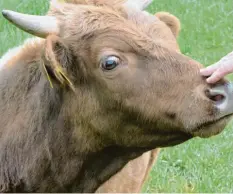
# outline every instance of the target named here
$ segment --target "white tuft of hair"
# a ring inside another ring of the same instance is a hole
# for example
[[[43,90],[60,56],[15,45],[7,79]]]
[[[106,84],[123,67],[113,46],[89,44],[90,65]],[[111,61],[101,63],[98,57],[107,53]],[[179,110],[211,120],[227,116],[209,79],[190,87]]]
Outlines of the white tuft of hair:
[[[0,59],[0,70],[14,57],[20,53],[21,49],[28,45],[29,44],[36,44],[37,42],[42,40],[42,39],[37,37],[34,37],[26,39],[22,45],[9,49]]]

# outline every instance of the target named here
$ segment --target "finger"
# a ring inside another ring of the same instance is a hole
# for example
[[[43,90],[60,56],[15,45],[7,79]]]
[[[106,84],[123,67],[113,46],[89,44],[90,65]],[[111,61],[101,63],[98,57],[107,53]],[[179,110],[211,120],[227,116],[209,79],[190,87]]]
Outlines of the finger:
[[[215,83],[221,79],[226,75],[227,75],[228,72],[227,71],[223,71],[220,69],[216,71],[210,76],[210,77],[206,79],[207,82],[212,84]]]
[[[209,66],[205,68],[200,69],[200,71],[201,75],[206,76],[208,76],[214,73],[220,66],[220,64],[219,63],[215,63],[215,64]]]

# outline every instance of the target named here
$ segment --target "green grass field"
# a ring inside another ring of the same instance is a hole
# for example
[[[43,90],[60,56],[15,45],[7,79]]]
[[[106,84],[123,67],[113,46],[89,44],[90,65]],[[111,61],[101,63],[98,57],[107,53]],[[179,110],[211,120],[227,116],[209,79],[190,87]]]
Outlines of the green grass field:
[[[233,192],[233,122],[228,125],[222,134],[208,139],[203,139],[197,138],[175,147],[163,149],[156,164],[151,173],[148,181],[144,188],[144,192]],[[180,47],[183,53],[197,60],[206,66],[215,62],[228,53],[233,50],[233,0],[154,0],[154,4],[150,6],[149,11],[153,13],[160,11],[167,11],[175,15],[181,20],[182,28],[179,38]],[[0,56],[11,47],[18,45],[24,41],[29,35],[17,29],[4,20],[0,15]],[[48,7],[47,0],[0,0],[0,10],[5,9],[10,9],[26,13],[37,14],[44,14]]]

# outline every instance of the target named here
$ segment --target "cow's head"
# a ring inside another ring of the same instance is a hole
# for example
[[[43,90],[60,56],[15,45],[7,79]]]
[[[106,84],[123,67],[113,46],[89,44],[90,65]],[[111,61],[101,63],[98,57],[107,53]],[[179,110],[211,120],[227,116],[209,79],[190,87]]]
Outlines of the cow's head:
[[[176,38],[179,28],[169,25],[169,18],[164,17],[164,13],[157,14],[161,21],[155,17],[125,4],[108,5],[80,5],[64,3],[51,5],[48,16],[30,16],[8,11],[3,12],[4,16],[23,30],[46,39],[41,63],[45,69],[46,75],[55,84],[54,87],[61,87],[62,84],[67,86],[70,91],[70,103],[72,103],[73,113],[79,115],[82,111],[82,117],[100,134],[120,145],[142,147],[168,146],[182,142],[194,136],[207,137],[217,134],[222,131],[230,117],[231,111],[226,110],[225,106],[229,106],[230,90],[225,81],[221,81],[218,86],[211,86],[206,83],[204,78],[200,76],[199,70],[202,65],[190,58],[180,53],[177,45]]]

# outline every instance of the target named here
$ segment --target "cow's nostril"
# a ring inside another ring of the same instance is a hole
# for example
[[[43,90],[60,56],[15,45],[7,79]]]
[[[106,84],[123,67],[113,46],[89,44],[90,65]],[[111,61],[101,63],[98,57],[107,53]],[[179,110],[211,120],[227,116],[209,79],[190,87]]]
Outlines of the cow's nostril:
[[[211,100],[218,103],[223,101],[225,99],[225,95],[221,93],[215,92],[214,92],[211,90],[207,89],[205,92],[206,96]]]
[[[210,98],[212,101],[219,102],[223,100],[224,100],[225,97],[223,95],[219,94],[217,95],[211,96]]]
[[[206,96],[213,102],[214,102],[216,107],[219,111],[220,115],[218,116],[223,117],[227,115],[233,114],[233,84],[231,83],[228,84],[220,85],[212,87],[205,91],[206,92]]]

